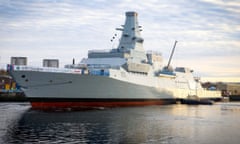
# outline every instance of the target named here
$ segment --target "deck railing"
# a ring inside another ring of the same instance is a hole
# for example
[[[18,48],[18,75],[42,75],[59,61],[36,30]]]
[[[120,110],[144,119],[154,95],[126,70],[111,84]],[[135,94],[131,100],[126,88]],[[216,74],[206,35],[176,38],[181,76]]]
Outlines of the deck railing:
[[[45,72],[62,73],[69,73],[85,75],[94,75],[105,76],[109,76],[109,69],[105,68],[107,67],[102,67],[102,69],[94,69],[94,67],[90,67],[92,68],[88,70],[84,69],[76,69],[64,68],[60,68],[44,67],[36,67],[30,66],[14,65],[8,65],[7,68],[8,71],[30,71]]]

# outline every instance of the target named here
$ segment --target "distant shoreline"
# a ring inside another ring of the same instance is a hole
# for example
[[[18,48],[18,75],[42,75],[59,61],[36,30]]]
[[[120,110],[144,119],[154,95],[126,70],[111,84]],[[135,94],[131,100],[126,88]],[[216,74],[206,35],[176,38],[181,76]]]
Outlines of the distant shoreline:
[[[28,100],[25,96],[23,92],[15,93],[8,93],[4,92],[6,93],[1,92],[0,95],[0,102],[27,102]]]

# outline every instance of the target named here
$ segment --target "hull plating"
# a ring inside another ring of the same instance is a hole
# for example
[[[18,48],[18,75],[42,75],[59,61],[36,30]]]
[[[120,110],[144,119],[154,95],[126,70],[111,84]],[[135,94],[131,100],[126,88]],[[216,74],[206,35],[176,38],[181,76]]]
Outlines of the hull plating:
[[[105,107],[120,106],[150,105],[157,104],[163,104],[162,100],[176,99],[173,97],[173,93],[165,89],[159,89],[154,87],[139,85],[131,83],[118,80],[105,76],[81,75],[75,74],[57,73],[45,72],[23,71],[16,71],[12,73],[14,77],[23,88],[26,95],[32,103],[32,107],[46,107],[50,106],[57,107],[63,107],[96,106],[107,106]],[[44,103],[48,99],[57,99],[57,101],[53,101]],[[96,100],[90,102],[81,100],[91,99]],[[74,99],[74,102],[70,101]],[[61,102],[58,101],[61,100]]]
[[[158,105],[171,104],[175,103],[175,100],[171,99],[166,99],[150,100],[144,99],[146,100],[141,99],[127,100],[116,100],[112,99],[104,100],[99,99],[91,100],[79,100],[81,99],[76,100],[72,100],[58,101],[57,99],[48,101],[47,100],[41,101],[34,99],[31,103],[33,109],[42,109],[46,110],[53,109],[69,109],[67,108],[76,109],[87,109],[92,108],[111,107],[120,107],[137,106],[141,106]]]
[[[39,72],[35,71],[13,71],[12,75],[14,78],[23,89],[28,99],[32,102],[32,106],[36,108],[43,107],[89,107],[104,107],[127,106],[153,105],[160,104],[165,104],[165,102],[170,100],[175,101],[175,99],[186,99],[188,95],[194,94],[197,91],[186,88],[176,88],[175,82],[173,79],[159,78],[146,78],[138,76],[130,78],[126,78],[123,80],[107,76],[84,75],[68,73]],[[214,94],[206,91],[202,91],[198,90],[197,92],[200,98],[218,98],[218,96],[211,96]],[[136,82],[141,84],[132,83],[135,81]],[[154,84],[158,84],[155,87]]]

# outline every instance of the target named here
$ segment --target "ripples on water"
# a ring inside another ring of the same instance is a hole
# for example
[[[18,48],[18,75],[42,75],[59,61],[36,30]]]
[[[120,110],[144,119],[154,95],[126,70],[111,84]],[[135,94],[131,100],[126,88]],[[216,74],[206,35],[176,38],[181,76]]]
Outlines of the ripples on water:
[[[157,106],[139,107],[117,108],[97,110],[66,112],[47,112],[31,110],[28,103],[0,103],[0,110],[1,114],[0,121],[0,143],[85,143],[164,143],[168,144],[185,143],[189,144],[198,143],[206,144],[211,143],[226,144],[224,143],[239,144],[240,140],[240,103],[221,103],[211,106],[199,106],[177,105]]]

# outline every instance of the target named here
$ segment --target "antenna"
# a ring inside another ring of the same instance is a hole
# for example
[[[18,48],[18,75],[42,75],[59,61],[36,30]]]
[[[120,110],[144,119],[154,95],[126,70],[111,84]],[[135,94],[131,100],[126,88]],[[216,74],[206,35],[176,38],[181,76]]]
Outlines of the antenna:
[[[168,63],[167,68],[168,70],[170,65],[172,59],[173,53],[174,53],[177,42],[176,39],[171,53]]]

